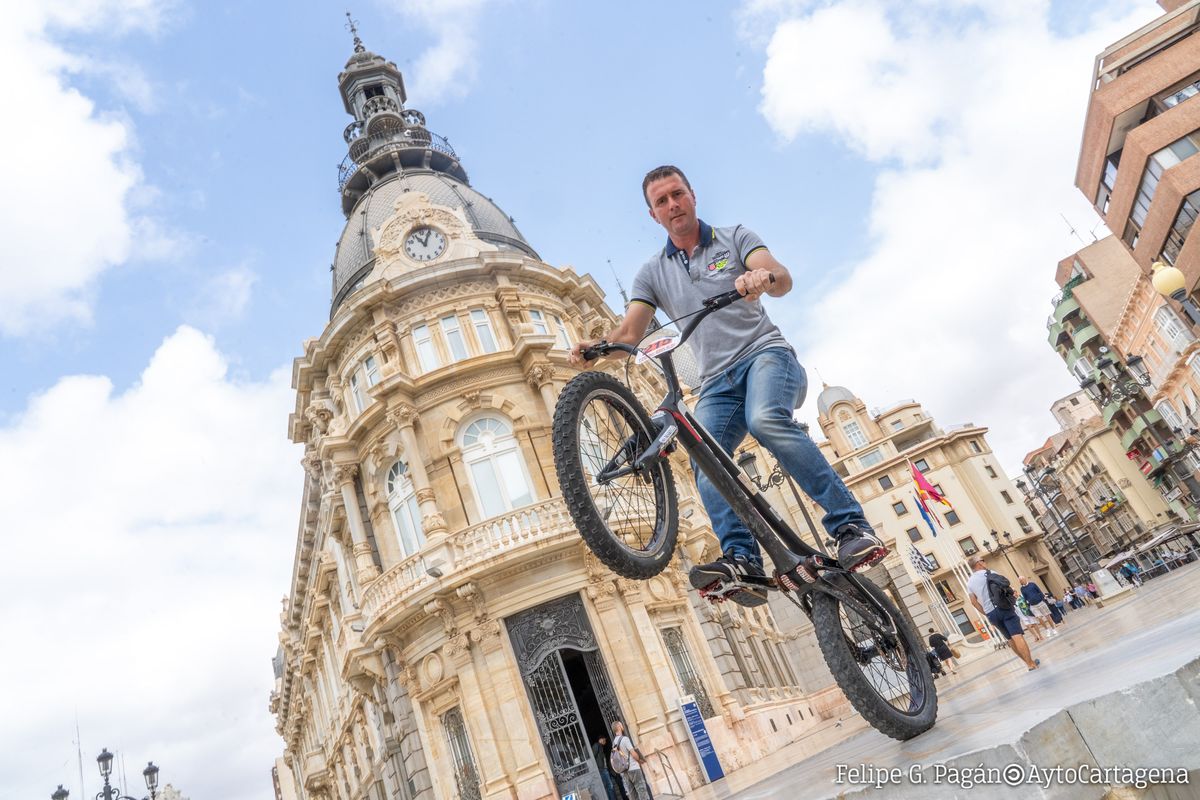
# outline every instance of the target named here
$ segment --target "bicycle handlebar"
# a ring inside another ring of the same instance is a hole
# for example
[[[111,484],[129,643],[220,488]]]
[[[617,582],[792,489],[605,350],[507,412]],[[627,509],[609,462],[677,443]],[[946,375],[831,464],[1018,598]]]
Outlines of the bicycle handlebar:
[[[695,318],[685,329],[681,336],[680,345],[687,339],[700,321],[710,314],[724,308],[741,299],[745,296],[736,289],[727,292],[712,296],[702,301],[702,309]],[[600,340],[592,346],[581,349],[580,354],[584,360],[591,361],[616,349],[633,355],[638,352],[638,347],[622,343]],[[773,274],[768,277],[771,285],[777,281]]]

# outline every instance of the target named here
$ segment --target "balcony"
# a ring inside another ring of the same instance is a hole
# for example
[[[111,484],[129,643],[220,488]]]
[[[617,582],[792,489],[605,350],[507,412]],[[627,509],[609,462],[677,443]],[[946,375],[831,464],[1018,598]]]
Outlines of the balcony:
[[[1097,328],[1089,322],[1076,330],[1073,335],[1074,348],[1081,349],[1090,342],[1099,337],[1099,332]]]
[[[1064,324],[1050,320],[1048,326],[1048,336],[1047,340],[1051,347],[1068,346],[1071,344],[1071,338]]]
[[[1124,450],[1128,451],[1139,436],[1152,424],[1162,420],[1161,414],[1154,410],[1149,410],[1138,416],[1131,427],[1122,437],[1121,442]]]
[[[369,629],[401,610],[411,606],[414,598],[441,580],[430,575],[427,561],[435,563],[437,558],[449,559],[450,563],[440,567],[445,575],[463,579],[475,568],[493,568],[502,560],[544,550],[565,542],[578,540],[578,534],[561,498],[553,498],[485,521],[430,544],[421,552],[393,566],[369,584],[363,592],[362,611],[365,627]]]
[[[1059,299],[1054,309],[1052,316],[1053,321],[1060,324],[1071,314],[1079,312],[1080,308],[1078,300],[1071,296]]]
[[[351,140],[350,153],[343,159],[338,169],[338,187],[340,192],[367,163],[385,154],[410,150],[429,150],[447,157],[456,163],[458,162],[457,154],[444,138],[419,127],[411,127],[400,129],[390,129],[368,135],[355,135]]]

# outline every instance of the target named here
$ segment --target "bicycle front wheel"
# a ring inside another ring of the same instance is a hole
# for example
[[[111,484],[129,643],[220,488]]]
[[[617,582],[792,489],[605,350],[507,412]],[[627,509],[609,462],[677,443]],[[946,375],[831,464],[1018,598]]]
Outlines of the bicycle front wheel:
[[[933,727],[937,713],[937,698],[931,670],[920,640],[910,624],[884,591],[864,576],[852,580],[838,581],[837,586],[854,601],[853,605],[845,604],[835,597],[818,591],[813,594],[812,620],[820,649],[831,672],[853,707],[877,730],[895,739],[908,740]]]
[[[553,424],[554,456],[558,481],[570,515],[588,547],[609,569],[626,578],[645,579],[660,573],[669,562],[678,536],[677,497],[670,465],[664,458],[636,471],[628,467],[649,446],[654,436],[650,419],[632,392],[615,378],[603,372],[591,371],[579,374],[568,383],[557,400]]]

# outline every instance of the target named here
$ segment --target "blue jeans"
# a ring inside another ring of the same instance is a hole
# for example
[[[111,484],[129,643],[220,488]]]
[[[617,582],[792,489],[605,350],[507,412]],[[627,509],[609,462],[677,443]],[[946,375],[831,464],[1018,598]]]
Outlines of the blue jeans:
[[[794,410],[803,402],[807,391],[807,376],[790,348],[769,348],[739,361],[723,373],[710,378],[702,389],[695,411],[696,418],[728,453],[733,453],[748,432],[776,458],[783,469],[797,482],[804,493],[824,509],[823,525],[830,534],[849,522],[867,526],[862,508],[806,432],[793,418]],[[761,556],[757,541],[707,477],[698,470],[693,462],[699,493],[717,534],[723,551],[745,556],[761,565]]]

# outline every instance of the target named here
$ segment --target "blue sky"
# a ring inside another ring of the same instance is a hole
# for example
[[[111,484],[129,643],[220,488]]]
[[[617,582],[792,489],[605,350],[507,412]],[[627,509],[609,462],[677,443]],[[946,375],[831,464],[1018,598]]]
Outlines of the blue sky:
[[[0,800],[46,795],[62,782],[77,799],[97,790],[90,759],[105,746],[125,754],[130,768],[152,758],[186,795],[235,799],[268,797],[270,761],[282,748],[266,708],[279,605],[290,578],[301,489],[300,450],[286,440],[291,361],[328,320],[330,263],[343,223],[335,184],[345,124],[335,78],[352,50],[341,7],[317,2],[201,3],[190,0],[43,0],[11,7],[0,31],[0,96],[12,121],[0,134],[0,368],[0,483],[7,491],[1,609],[12,657],[0,661],[0,682],[10,700],[0,732]],[[611,264],[626,280],[663,238],[638,196],[641,176],[652,166],[672,161],[688,171],[705,220],[753,227],[796,276],[797,290],[767,307],[821,378],[856,390],[871,407],[917,397],[944,426],[968,421],[992,427],[989,439],[1009,472],[1054,429],[1048,405],[1073,387],[1044,337],[1055,262],[1078,248],[1060,213],[1086,236],[1098,220],[1071,184],[1093,56],[1159,11],[1150,0],[1083,2],[952,0],[749,0],[743,3],[553,3],[546,0],[365,0],[353,10],[366,46],[394,60],[405,73],[410,103],[456,148],[475,186],[507,211],[546,261],[590,273],[616,298]],[[78,717],[88,784],[79,786],[73,738]]]
[[[715,222],[746,220],[812,281],[862,252],[862,226],[873,170],[836,143],[815,136],[783,144],[758,112],[764,54],[738,35],[738,24],[728,15],[703,16],[689,3],[654,3],[636,11],[636,25],[602,5],[546,3],[485,7],[480,18],[475,77],[454,82],[459,91],[421,97],[410,83],[410,105],[425,111],[431,128],[451,140],[476,186],[508,211],[545,260],[590,272],[608,289],[616,289],[606,261],[627,277],[662,237],[639,205],[640,178],[649,167],[671,161],[686,168],[700,196],[702,213]],[[69,326],[6,342],[14,382],[0,407],[10,414],[63,374],[101,372],[123,387],[134,381],[160,340],[183,321],[205,327],[248,376],[261,376],[298,354],[302,338],[318,334],[328,312],[328,265],[342,224],[334,169],[346,152],[340,133],[349,120],[339,100],[335,78],[351,49],[343,18],[326,3],[302,3],[287,13],[254,5],[179,6],[156,35],[64,37],[82,51],[137,64],[151,85],[149,110],[129,101],[104,76],[81,75],[75,83],[105,110],[127,114],[138,143],[130,150],[155,194],[145,212],[178,239],[167,257],[119,265],[95,283],[94,324]],[[366,45],[394,60],[406,73],[435,34],[387,8],[367,3],[354,12]],[[251,300],[236,318],[197,306],[213,275],[240,267],[255,275]],[[681,17],[688,20],[683,41],[665,35]]]

